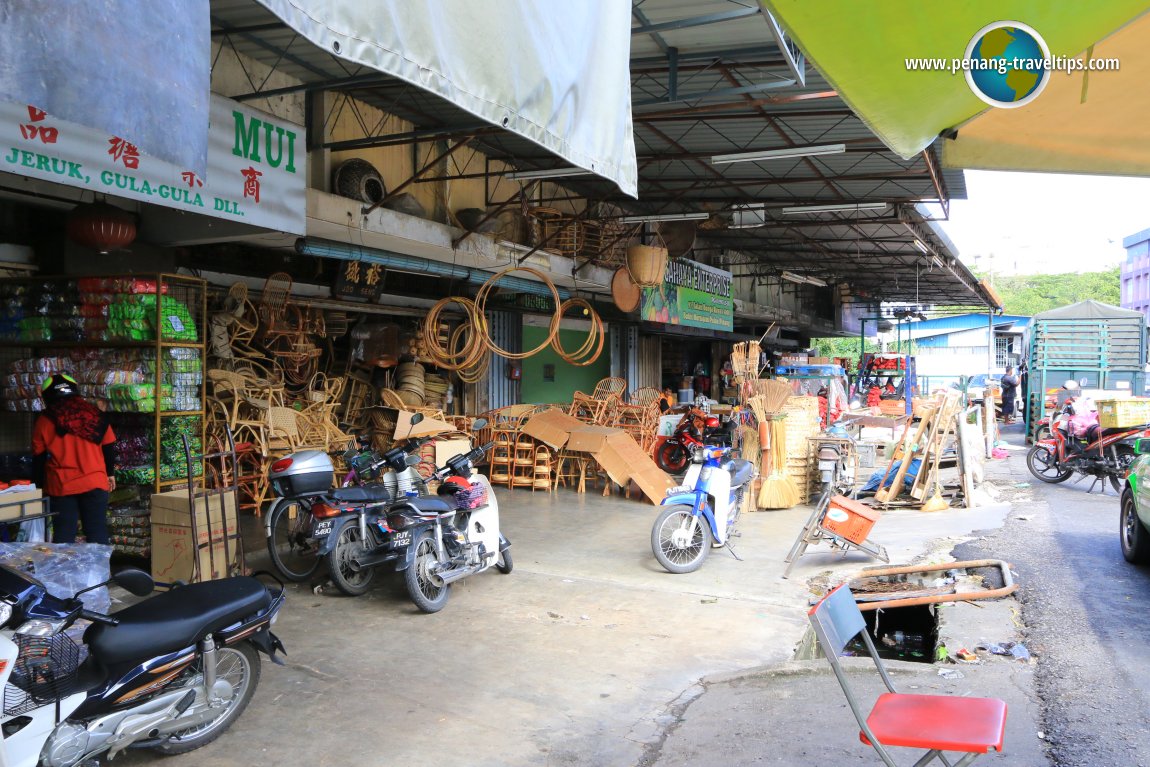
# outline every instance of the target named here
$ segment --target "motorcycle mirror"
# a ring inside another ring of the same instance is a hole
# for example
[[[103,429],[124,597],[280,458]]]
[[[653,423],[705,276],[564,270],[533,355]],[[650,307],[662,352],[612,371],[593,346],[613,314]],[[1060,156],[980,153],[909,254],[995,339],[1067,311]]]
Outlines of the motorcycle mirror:
[[[483,429],[488,425],[488,421],[483,418],[476,418],[472,423],[471,427],[473,431],[477,431]]]
[[[405,458],[405,462],[407,466],[412,467],[418,466],[423,460],[417,455],[408,454]]]
[[[146,596],[152,593],[154,589],[154,581],[150,575],[138,569],[130,568],[118,572],[111,577],[113,582],[135,596]]]
[[[422,422],[425,416],[421,413],[415,413],[411,415],[409,422],[409,428],[405,439],[409,438],[415,426]]]

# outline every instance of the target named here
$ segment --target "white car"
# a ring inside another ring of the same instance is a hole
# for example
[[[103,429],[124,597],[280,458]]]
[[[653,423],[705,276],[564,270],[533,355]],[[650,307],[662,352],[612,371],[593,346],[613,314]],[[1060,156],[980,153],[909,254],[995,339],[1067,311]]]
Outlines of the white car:
[[[988,378],[992,395],[996,400],[1001,398],[1001,376],[982,374],[977,374],[969,378],[966,389],[968,400],[975,404],[983,402],[986,393]],[[951,387],[961,389],[961,385],[956,382]]]

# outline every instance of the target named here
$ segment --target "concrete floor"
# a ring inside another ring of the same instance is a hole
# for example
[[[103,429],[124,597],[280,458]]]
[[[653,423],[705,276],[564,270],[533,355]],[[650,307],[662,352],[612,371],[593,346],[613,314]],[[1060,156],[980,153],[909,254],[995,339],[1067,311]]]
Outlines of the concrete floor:
[[[500,490],[501,524],[512,542],[516,569],[507,576],[493,570],[455,584],[445,610],[423,615],[408,601],[399,576],[385,572],[365,597],[339,596],[320,569],[315,583],[292,587],[275,631],[289,649],[286,668],[264,663],[262,683],[250,708],[219,742],[166,764],[211,767],[236,764],[345,765],[620,765],[653,764],[684,704],[699,695],[708,679],[788,662],[807,628],[808,579],[833,571],[855,571],[876,562],[862,555],[837,556],[813,547],[786,581],[781,576],[786,554],[809,514],[808,507],[743,515],[735,548],[743,562],[718,548],[699,571],[682,576],[665,573],[650,553],[649,534],[657,509],[647,503],[562,491],[552,494]],[[880,520],[871,537],[886,545],[895,564],[929,552],[950,550],[948,542],[1001,524],[1008,506],[992,505],[977,509],[940,512],[891,511]],[[261,539],[253,537],[249,565],[266,568]],[[151,761],[150,755],[130,754],[116,761],[132,765]]]

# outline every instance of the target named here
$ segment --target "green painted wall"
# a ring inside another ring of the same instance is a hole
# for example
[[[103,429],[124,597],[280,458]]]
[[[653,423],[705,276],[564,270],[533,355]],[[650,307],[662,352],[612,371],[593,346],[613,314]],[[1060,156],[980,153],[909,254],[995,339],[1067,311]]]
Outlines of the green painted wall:
[[[598,381],[610,375],[610,356],[606,348],[595,362],[583,367],[570,366],[561,360],[551,346],[543,351],[522,361],[521,393],[523,402],[531,404],[562,403],[571,402],[575,390],[590,393]],[[586,331],[572,330],[560,330],[560,341],[568,353],[578,350],[587,337]],[[524,350],[536,347],[546,338],[547,328],[524,326],[523,331],[523,346]],[[547,363],[555,365],[555,382],[544,382],[544,367]]]

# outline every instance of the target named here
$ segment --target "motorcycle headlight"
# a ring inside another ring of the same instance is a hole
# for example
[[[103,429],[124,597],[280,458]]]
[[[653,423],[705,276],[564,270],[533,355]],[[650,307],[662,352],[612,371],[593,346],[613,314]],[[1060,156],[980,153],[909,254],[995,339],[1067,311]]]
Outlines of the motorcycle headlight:
[[[11,605],[5,602],[0,602],[0,627],[4,626],[10,619],[14,610]]]
[[[37,619],[25,622],[15,630],[15,634],[36,637],[46,637],[53,636],[58,633],[64,628],[65,620],[55,620]]]

